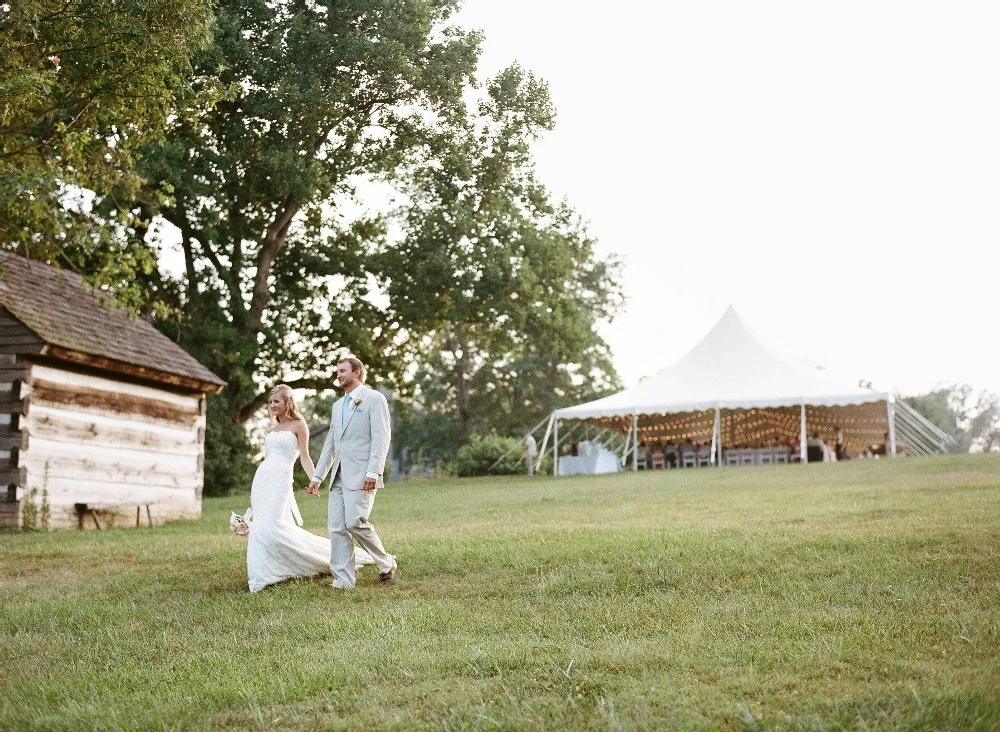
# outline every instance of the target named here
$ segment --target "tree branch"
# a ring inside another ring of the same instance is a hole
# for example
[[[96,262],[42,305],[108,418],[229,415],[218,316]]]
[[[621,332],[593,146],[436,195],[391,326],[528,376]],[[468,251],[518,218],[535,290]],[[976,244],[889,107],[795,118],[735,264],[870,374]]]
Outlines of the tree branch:
[[[256,329],[260,327],[264,312],[270,300],[270,293],[268,282],[274,261],[287,236],[288,230],[295,216],[303,205],[290,193],[280,205],[277,215],[267,230],[257,260],[257,269],[255,277],[253,295],[251,300],[249,328]],[[391,98],[371,100],[362,107],[362,111],[369,115],[376,105],[391,102]],[[331,130],[327,130],[323,135],[318,136],[314,143],[314,152],[319,150],[328,137]]]
[[[192,241],[195,237],[193,230],[183,212],[176,205],[176,220],[171,222],[181,230],[181,243],[184,254],[187,284],[186,291],[188,303],[192,303],[197,295],[197,273],[195,267]]]
[[[211,244],[206,238],[203,237],[198,239],[202,250],[215,268],[219,276],[226,284],[228,288],[232,292],[232,286],[228,270],[224,268],[217,254]]]
[[[254,288],[250,310],[250,328],[257,329],[261,325],[263,313],[270,300],[270,291],[268,282],[274,261],[285,239],[292,220],[301,207],[300,202],[290,195],[283,201],[275,218],[267,230],[257,260],[257,270],[255,275]]]
[[[231,239],[229,281],[236,283],[236,287],[231,289],[231,309],[236,323],[245,332],[247,309],[239,286],[244,263],[243,241],[246,232],[245,221],[239,211],[236,195],[234,196],[229,210],[229,216]]]

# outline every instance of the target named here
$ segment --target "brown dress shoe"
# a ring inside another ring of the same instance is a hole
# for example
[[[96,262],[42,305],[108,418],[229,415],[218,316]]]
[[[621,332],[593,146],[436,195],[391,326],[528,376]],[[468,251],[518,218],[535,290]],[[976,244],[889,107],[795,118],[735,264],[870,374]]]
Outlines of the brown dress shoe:
[[[379,583],[384,585],[393,584],[397,568],[394,563],[394,566],[387,572],[379,574]]]

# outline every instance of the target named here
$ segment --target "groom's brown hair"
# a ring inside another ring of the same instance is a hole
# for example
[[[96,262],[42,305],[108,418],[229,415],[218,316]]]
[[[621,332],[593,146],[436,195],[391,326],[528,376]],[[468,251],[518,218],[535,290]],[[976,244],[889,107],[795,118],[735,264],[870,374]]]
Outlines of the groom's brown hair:
[[[354,357],[342,357],[338,363],[348,362],[352,367],[352,371],[359,374],[359,380],[363,383],[366,377],[366,367],[360,360]]]

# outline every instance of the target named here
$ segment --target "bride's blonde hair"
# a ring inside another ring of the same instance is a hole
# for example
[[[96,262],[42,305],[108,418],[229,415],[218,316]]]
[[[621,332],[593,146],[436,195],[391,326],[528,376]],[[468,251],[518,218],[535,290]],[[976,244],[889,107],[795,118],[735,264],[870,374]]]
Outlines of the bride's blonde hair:
[[[289,386],[285,384],[278,384],[269,392],[269,396],[279,395],[283,398],[286,409],[285,416],[293,420],[304,420],[297,407],[294,397],[293,389]]]

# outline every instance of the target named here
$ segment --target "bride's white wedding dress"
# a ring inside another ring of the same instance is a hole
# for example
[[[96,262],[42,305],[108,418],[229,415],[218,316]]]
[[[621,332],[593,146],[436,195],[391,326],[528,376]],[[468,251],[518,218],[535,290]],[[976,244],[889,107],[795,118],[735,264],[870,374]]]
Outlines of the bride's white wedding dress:
[[[294,465],[299,454],[298,439],[292,431],[273,431],[265,437],[266,457],[257,470],[251,488],[252,517],[247,548],[247,566],[249,591],[256,592],[269,585],[289,579],[330,573],[331,544],[329,538],[318,536],[299,527],[293,519],[301,523],[294,497],[292,481]],[[355,559],[357,566],[373,563],[371,556],[356,546]]]

